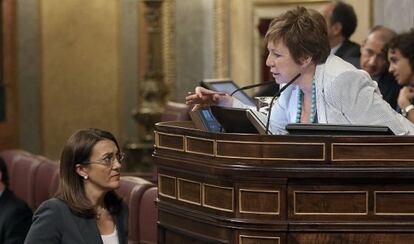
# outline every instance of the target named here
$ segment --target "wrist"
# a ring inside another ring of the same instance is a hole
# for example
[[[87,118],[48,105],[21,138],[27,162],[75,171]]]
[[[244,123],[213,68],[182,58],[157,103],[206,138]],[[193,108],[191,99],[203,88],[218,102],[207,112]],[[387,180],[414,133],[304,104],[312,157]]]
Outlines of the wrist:
[[[401,108],[401,114],[405,117],[407,117],[410,112],[414,110],[414,105],[412,104],[410,104],[406,106]]]

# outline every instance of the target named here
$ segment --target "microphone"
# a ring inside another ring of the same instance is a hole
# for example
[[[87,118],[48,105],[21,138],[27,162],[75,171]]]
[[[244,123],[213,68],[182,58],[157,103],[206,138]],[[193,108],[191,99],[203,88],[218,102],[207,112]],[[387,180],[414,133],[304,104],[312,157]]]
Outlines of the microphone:
[[[236,93],[240,91],[250,89],[255,87],[264,86],[270,85],[275,83],[275,81],[266,81],[266,82],[250,85],[245,86],[238,88],[231,93],[230,96],[232,96]]]
[[[280,89],[273,97],[270,103],[269,107],[269,111],[267,117],[266,127],[265,134],[267,135],[269,131],[270,121],[271,114],[273,103],[276,97],[279,97],[282,92],[289,86],[298,78],[301,76],[301,73],[298,73],[296,76]]]

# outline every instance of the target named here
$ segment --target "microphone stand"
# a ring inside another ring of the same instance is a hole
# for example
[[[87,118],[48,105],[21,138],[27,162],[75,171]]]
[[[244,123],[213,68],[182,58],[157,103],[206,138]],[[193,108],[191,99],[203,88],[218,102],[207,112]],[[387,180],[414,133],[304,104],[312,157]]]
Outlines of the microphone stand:
[[[267,135],[269,131],[270,121],[271,113],[273,105],[273,103],[277,96],[278,97],[279,97],[281,93],[297,79],[301,74],[302,73],[298,73],[295,77],[279,90],[273,97],[271,101],[269,106],[269,110],[267,119],[266,126],[265,134]]]
[[[269,81],[261,83],[245,86],[244,86],[233,91],[230,95],[231,96],[232,96],[237,92],[241,91],[242,90],[250,89],[255,87],[262,86],[270,85],[276,82],[274,81]]]

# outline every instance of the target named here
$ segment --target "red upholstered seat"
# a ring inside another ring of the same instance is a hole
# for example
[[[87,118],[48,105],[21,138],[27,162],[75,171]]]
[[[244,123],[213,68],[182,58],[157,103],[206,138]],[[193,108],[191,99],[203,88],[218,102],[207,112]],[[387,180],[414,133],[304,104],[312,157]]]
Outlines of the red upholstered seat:
[[[18,150],[13,150],[3,154],[2,152],[1,156],[6,160],[8,167],[10,164],[9,171],[10,189],[19,197],[25,201],[32,209],[35,209],[34,198],[34,194],[35,184],[33,184],[37,171],[41,163],[41,161],[34,158],[31,154],[24,151]]]
[[[144,194],[146,190],[154,185],[150,182],[141,178],[129,176],[125,176],[121,178],[121,185],[117,192],[122,197],[129,207],[129,223],[128,221],[129,229],[129,244],[141,243],[140,228],[142,227],[140,224],[140,215],[143,213],[140,213],[140,205]],[[156,222],[156,219],[151,220]]]
[[[140,226],[140,236],[141,242],[146,243],[157,243],[157,227],[158,211],[156,205],[157,194],[158,188],[156,187],[152,187],[144,192],[140,205],[140,214],[139,218]]]
[[[39,166],[35,176],[34,185],[35,185],[34,192],[34,203],[35,209],[44,201],[54,196],[58,189],[59,183],[59,165],[58,163],[47,158],[42,156],[36,156],[41,162],[40,166]]]

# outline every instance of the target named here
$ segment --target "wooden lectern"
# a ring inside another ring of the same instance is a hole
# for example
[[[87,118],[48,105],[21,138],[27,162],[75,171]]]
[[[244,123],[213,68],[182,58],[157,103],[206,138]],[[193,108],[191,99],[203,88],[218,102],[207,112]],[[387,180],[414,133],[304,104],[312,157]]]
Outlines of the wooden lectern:
[[[414,243],[414,136],[273,136],[250,134],[209,133],[195,129],[191,121],[157,123],[155,133],[155,162],[158,169],[159,192],[158,197],[158,229],[159,243],[237,243],[241,244],[262,243],[308,243],[317,244],[350,243]]]

